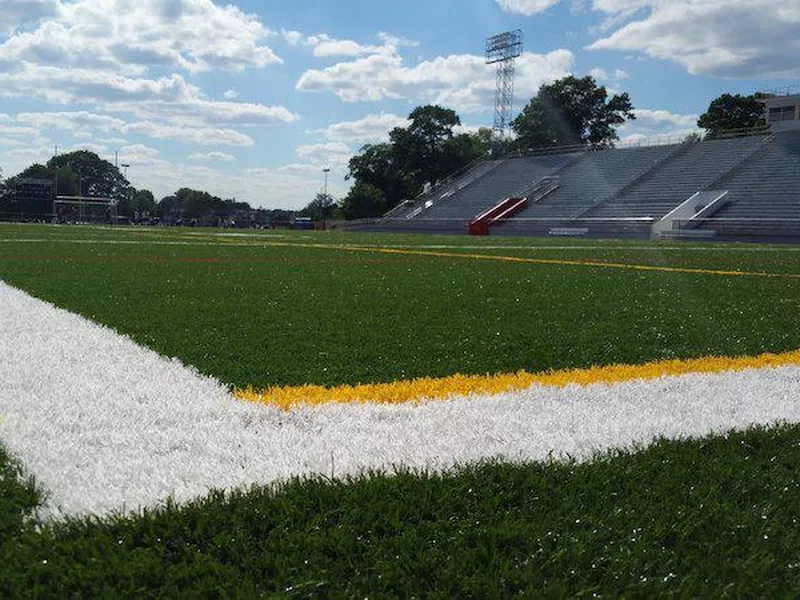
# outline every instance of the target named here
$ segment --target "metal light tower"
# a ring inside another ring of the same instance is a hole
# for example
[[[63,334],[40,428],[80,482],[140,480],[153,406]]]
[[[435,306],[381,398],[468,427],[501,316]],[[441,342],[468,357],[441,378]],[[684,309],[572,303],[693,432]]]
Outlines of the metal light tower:
[[[516,69],[516,59],[522,55],[523,49],[523,32],[518,29],[489,37],[486,41],[486,65],[497,64],[497,84],[495,104],[494,124],[493,129],[501,138],[510,124],[513,110],[514,90],[514,81]]]
[[[324,177],[324,183],[323,194],[326,198],[328,194],[328,177],[331,170],[330,168],[325,168],[323,169]]]

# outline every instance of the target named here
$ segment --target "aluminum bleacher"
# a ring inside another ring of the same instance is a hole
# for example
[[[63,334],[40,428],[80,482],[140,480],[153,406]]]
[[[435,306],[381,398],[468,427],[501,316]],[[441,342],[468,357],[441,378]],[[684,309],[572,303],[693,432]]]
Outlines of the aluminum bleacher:
[[[586,152],[583,157],[560,172],[561,187],[541,201],[530,205],[498,228],[498,233],[513,235],[546,233],[550,228],[570,225],[571,221],[614,194],[634,179],[641,176],[670,156],[676,149],[676,145],[641,147]]]
[[[457,233],[466,233],[468,222],[507,197],[526,196],[530,202],[510,219],[493,224],[490,233],[506,235],[584,235],[600,237],[649,237],[654,230],[669,235],[713,235],[725,239],[800,238],[800,131],[767,135],[762,131],[750,136],[667,145],[587,151],[488,161],[471,166],[416,201],[397,209],[373,229]],[[547,177],[557,182],[538,196],[530,192]],[[725,199],[717,203],[701,200],[708,195]]]
[[[800,238],[800,132],[777,133],[760,153],[714,187],[728,191],[728,203],[711,217],[700,223],[698,227],[715,231],[717,237],[736,239],[762,239],[790,237]]]
[[[435,220],[457,219],[467,221],[504,199],[518,194],[543,177],[555,171],[573,158],[572,154],[558,154],[554,155],[508,159],[483,177],[435,203],[416,217],[420,219]]]

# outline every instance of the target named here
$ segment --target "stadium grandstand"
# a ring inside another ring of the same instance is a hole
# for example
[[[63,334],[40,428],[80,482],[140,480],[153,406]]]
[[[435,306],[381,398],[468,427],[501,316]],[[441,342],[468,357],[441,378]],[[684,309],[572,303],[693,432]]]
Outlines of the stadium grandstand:
[[[752,241],[800,241],[800,177],[796,174],[800,161],[800,95],[775,95],[764,101],[766,127],[705,138],[693,135],[677,143],[644,143],[604,149],[581,147],[556,148],[495,160],[478,161],[436,185],[415,199],[403,202],[378,221],[364,225],[371,230],[510,235],[658,238],[695,238]]]

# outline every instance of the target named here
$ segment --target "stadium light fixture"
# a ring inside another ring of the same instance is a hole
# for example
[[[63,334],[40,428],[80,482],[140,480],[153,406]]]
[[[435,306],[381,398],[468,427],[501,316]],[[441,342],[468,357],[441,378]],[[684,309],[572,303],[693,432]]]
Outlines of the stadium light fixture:
[[[323,193],[324,197],[327,197],[328,193],[328,176],[331,170],[331,169],[327,167],[323,169],[324,177],[324,184]]]
[[[510,124],[513,111],[514,91],[514,82],[516,70],[516,59],[522,56],[523,50],[524,36],[522,31],[518,29],[489,37],[486,41],[486,65],[497,65],[496,79],[497,83],[496,89],[494,123],[493,129],[500,137],[504,136],[506,131]]]

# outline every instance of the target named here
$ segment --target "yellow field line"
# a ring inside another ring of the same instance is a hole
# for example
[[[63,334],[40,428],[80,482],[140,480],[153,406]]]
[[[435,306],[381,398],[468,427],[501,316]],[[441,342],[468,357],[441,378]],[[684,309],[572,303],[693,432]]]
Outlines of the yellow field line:
[[[317,405],[329,403],[364,403],[397,404],[427,400],[442,400],[450,397],[472,394],[497,394],[525,389],[533,385],[562,387],[570,385],[613,384],[630,381],[696,373],[706,374],[796,365],[800,365],[800,350],[779,354],[764,354],[753,357],[708,357],[693,359],[677,359],[653,362],[640,365],[615,365],[537,373],[522,371],[509,374],[481,375],[456,375],[439,378],[424,378],[386,383],[331,387],[309,385],[293,387],[274,387],[261,391],[250,389],[237,389],[234,394],[242,400],[279,406],[287,410],[298,405]]]
[[[395,255],[422,256],[441,258],[453,258],[530,264],[618,269],[651,272],[694,274],[721,276],[779,278],[800,279],[800,274],[790,273],[774,273],[759,271],[724,270],[712,269],[647,265],[632,263],[608,262],[585,260],[561,259],[550,259],[500,255],[389,248],[377,246],[371,246],[277,242],[260,242],[254,245],[347,251],[352,252],[368,252]]]

